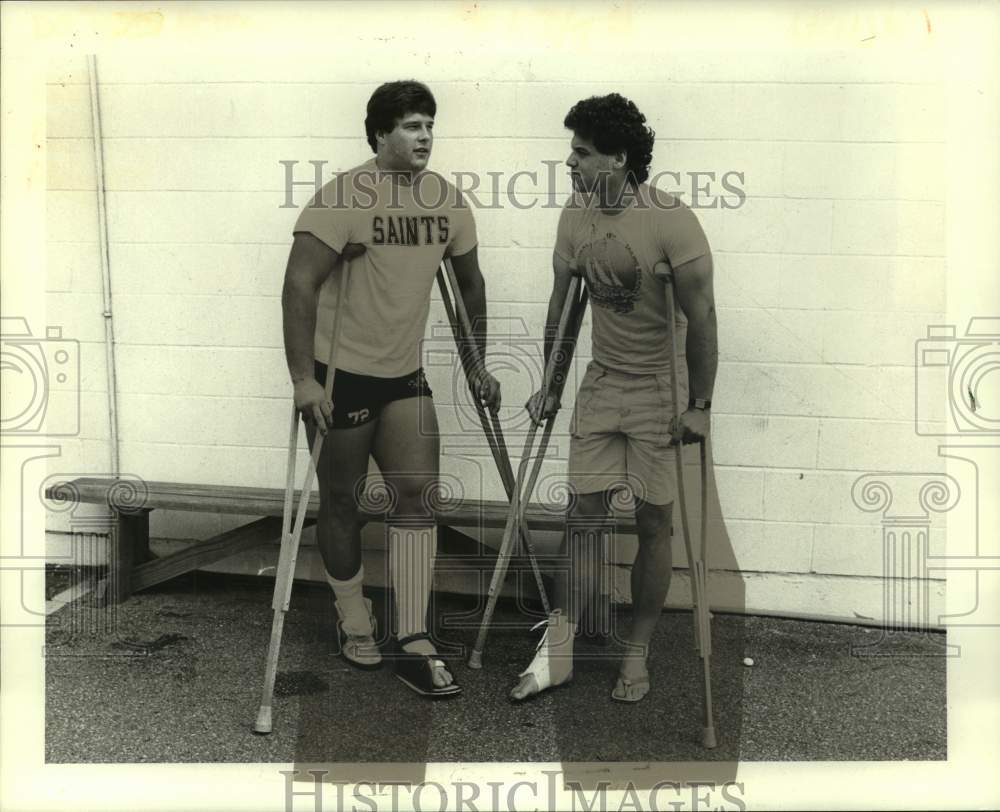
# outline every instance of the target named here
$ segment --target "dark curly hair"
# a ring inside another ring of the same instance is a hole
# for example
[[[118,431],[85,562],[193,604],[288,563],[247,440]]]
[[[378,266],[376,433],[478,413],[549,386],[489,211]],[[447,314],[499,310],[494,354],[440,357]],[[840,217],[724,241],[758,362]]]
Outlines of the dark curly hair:
[[[436,102],[433,95],[427,86],[415,80],[402,80],[382,84],[374,92],[368,101],[365,125],[367,140],[373,152],[377,152],[376,133],[383,133],[392,131],[400,119],[411,113],[421,113],[432,117],[436,116]]]
[[[607,155],[622,152],[626,153],[626,169],[636,184],[644,182],[648,178],[655,136],[655,132],[645,125],[646,119],[633,102],[617,93],[613,93],[603,96],[594,96],[577,102],[565,117],[564,126],[572,130],[575,134],[592,142],[600,152]]]

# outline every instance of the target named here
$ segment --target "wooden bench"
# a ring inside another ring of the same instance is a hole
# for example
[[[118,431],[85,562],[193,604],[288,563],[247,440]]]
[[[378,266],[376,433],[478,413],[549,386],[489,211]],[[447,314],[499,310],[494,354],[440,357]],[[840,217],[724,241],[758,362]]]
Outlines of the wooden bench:
[[[69,502],[104,504],[112,510],[108,574],[100,589],[106,601],[116,603],[124,601],[133,593],[218,561],[262,543],[280,539],[284,497],[284,490],[280,489],[144,481],[137,478],[124,479],[85,477],[54,484],[46,489],[46,497],[64,508]],[[158,559],[149,549],[149,514],[155,509],[262,517],[254,521],[195,544],[181,551]],[[507,501],[450,500],[441,502],[436,514],[437,525],[458,528],[504,528],[509,508]],[[562,531],[565,525],[564,509],[560,506],[531,503],[526,515],[531,530]],[[313,492],[307,512],[307,524],[314,524],[319,506],[318,494]],[[634,518],[619,514],[616,524],[617,531],[634,532]],[[383,513],[363,512],[365,522],[385,520]]]

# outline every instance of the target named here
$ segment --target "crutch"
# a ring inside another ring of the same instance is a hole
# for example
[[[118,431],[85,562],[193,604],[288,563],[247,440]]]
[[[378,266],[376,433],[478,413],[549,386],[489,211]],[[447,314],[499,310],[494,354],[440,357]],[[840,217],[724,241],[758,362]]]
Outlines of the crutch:
[[[690,534],[685,494],[683,468],[683,443],[678,442],[675,458],[679,502],[683,535],[689,566],[693,606],[695,646],[702,661],[704,697],[704,719],[702,741],[705,748],[715,748],[717,744],[713,716],[710,669],[711,645],[710,614],[707,591],[707,485],[706,442],[704,438],[700,442],[701,508],[700,549],[696,558]],[[675,426],[679,423],[681,408],[679,401],[677,363],[676,330],[674,304],[674,276],[668,265],[660,261],[654,268],[654,274],[665,282],[668,322],[668,333],[671,364],[671,388],[674,412]]]
[[[471,384],[477,371],[483,366],[476,346],[471,323],[450,260],[445,259],[442,264],[444,271],[438,268],[437,279],[442,299],[450,322],[467,380]],[[487,410],[477,396],[473,394],[478,416],[503,484],[508,500],[512,498],[515,480],[498,415],[491,413],[487,417]],[[545,614],[549,614],[550,608],[534,549],[527,526],[522,524],[520,534],[528,554]]]
[[[272,702],[285,615],[289,606],[300,540],[311,494],[313,478],[317,471],[324,435],[317,427],[311,451],[311,464],[307,469],[293,526],[292,513],[299,421],[299,415],[293,401],[291,419],[283,516],[282,537],[272,605],[274,613],[267,657],[261,702],[254,728],[255,733],[268,734],[272,729]],[[339,341],[342,306],[348,290],[349,262],[344,262],[333,321],[325,387],[325,398],[329,401],[332,395],[335,374],[336,348]]]
[[[524,521],[524,514],[534,488],[551,434],[556,416],[554,412],[547,420],[526,488],[523,485],[531,457],[538,426],[533,420],[526,437],[497,562],[488,592],[487,602],[477,638],[468,662],[469,668],[478,669],[482,668],[482,653],[499,592],[505,577],[513,543]],[[541,407],[543,410],[550,394],[561,395],[575,343],[587,301],[586,289],[581,290],[581,276],[573,274],[560,317],[557,332],[546,366],[543,381]],[[573,336],[564,350],[567,335]]]

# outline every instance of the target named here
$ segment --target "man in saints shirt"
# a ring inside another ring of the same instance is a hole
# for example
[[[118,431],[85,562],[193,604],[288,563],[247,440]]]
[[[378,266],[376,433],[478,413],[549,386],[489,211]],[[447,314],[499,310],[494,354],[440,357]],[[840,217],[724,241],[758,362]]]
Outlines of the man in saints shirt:
[[[391,659],[397,676],[417,693],[430,697],[454,696],[461,690],[427,633],[426,619],[437,539],[430,495],[438,482],[439,438],[431,391],[421,368],[420,351],[436,272],[443,258],[450,257],[465,305],[475,328],[481,358],[485,358],[486,294],[478,262],[476,226],[470,209],[454,186],[426,168],[432,151],[436,103],[429,89],[417,81],[398,81],[381,85],[369,99],[364,129],[375,157],[328,182],[301,212],[297,221],[282,294],[285,351],[297,407],[305,418],[311,443],[315,430],[326,434],[318,467],[320,498],[317,538],[337,607],[343,657],[359,668],[379,668],[382,659],[370,603],[363,595],[359,505],[371,455],[378,465],[390,495],[387,528],[391,584],[395,593],[397,633]],[[500,402],[499,384],[483,367],[471,383],[474,395],[496,411]],[[334,350],[336,371],[331,404],[323,393],[338,297],[344,298]]]

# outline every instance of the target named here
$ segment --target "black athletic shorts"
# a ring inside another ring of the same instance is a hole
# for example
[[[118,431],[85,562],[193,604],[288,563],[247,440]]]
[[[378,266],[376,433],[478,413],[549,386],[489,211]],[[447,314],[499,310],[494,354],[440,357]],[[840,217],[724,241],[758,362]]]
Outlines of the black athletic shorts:
[[[333,389],[333,429],[356,427],[375,420],[388,403],[413,397],[432,396],[432,392],[426,380],[423,369],[419,368],[414,372],[395,378],[383,378],[357,374],[337,369]],[[325,385],[328,366],[318,361],[314,361],[314,376],[321,385]]]

